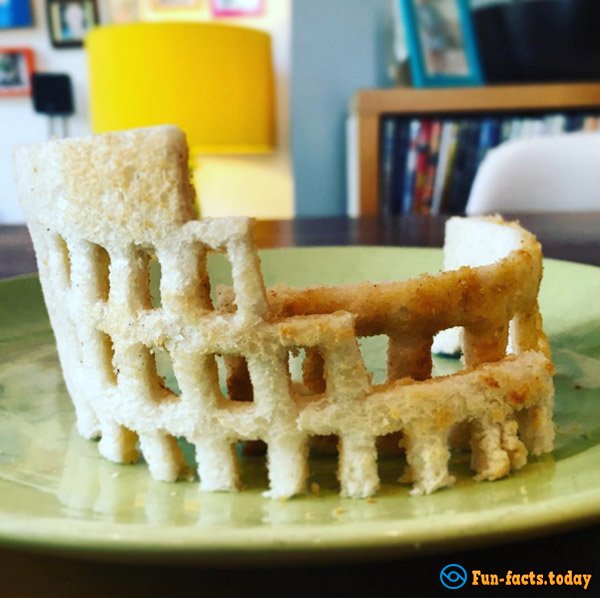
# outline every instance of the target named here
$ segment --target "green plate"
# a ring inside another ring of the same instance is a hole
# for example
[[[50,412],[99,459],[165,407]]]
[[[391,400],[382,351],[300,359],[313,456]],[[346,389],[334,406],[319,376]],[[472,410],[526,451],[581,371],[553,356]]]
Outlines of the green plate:
[[[261,497],[267,480],[263,457],[243,457],[244,492],[229,494],[199,493],[196,481],[171,484],[152,481],[143,463],[123,467],[99,458],[96,444],[79,438],[74,429],[74,415],[63,381],[37,278],[27,277],[0,282],[0,544],[104,559],[235,564],[362,559],[413,554],[419,551],[448,549],[536,535],[600,520],[600,268],[547,260],[540,304],[558,368],[556,412],[558,431],[555,452],[530,462],[505,480],[476,483],[471,479],[465,455],[455,454],[451,466],[459,478],[456,487],[426,496],[409,496],[409,488],[396,482],[404,466],[400,458],[381,458],[382,491],[372,500],[341,499],[337,492],[334,457],[311,457],[311,482],[318,484],[320,492],[282,502]],[[296,285],[405,278],[440,269],[441,250],[354,247],[271,250],[261,253],[267,285],[280,282]],[[362,348],[368,367],[380,376],[384,349],[381,339],[375,339]],[[214,281],[225,281],[227,268],[218,260],[210,265]],[[455,361],[438,359],[436,371],[456,369]]]

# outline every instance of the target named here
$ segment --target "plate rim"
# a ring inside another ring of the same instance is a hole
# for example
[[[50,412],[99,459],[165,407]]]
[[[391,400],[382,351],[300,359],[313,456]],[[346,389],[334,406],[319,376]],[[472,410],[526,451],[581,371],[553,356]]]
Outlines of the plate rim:
[[[68,534],[56,535],[56,524],[63,519],[48,518],[29,522],[0,516],[0,547],[25,548],[47,553],[64,554],[105,561],[117,559],[148,562],[168,560],[210,564],[230,555],[236,555],[235,563],[225,563],[226,567],[281,561],[293,554],[300,560],[330,562],[357,558],[361,560],[373,551],[377,559],[383,555],[402,557],[441,552],[448,547],[448,539],[452,540],[452,551],[512,542],[517,539],[531,539],[600,522],[600,487],[578,494],[575,509],[573,503],[553,506],[559,499],[542,504],[519,505],[515,507],[514,520],[507,524],[494,516],[506,512],[506,506],[472,513],[473,521],[445,523],[426,538],[419,537],[417,523],[413,522],[411,533],[389,529],[390,522],[348,522],[338,528],[335,534],[317,535],[322,526],[313,524],[286,524],[273,527],[250,527],[236,529],[235,539],[231,535],[220,539],[213,534],[206,538],[194,533],[198,529],[172,525],[159,525],[162,530],[173,534],[173,538],[148,541],[146,535],[149,523],[109,523],[98,520],[70,520]],[[10,520],[12,524],[9,531],[2,523]],[[477,528],[477,523],[487,525],[484,532]],[[211,529],[218,533],[219,525]]]

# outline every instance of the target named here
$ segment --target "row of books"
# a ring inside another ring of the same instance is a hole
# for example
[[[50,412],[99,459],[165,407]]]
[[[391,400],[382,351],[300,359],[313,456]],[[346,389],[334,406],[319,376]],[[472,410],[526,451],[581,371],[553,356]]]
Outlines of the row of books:
[[[546,113],[537,115],[522,115],[494,116],[482,115],[441,118],[408,118],[404,116],[387,116],[381,120],[380,149],[380,211],[383,215],[417,213],[463,213],[477,169],[488,151],[504,141],[565,132],[600,129],[600,115],[583,113]]]

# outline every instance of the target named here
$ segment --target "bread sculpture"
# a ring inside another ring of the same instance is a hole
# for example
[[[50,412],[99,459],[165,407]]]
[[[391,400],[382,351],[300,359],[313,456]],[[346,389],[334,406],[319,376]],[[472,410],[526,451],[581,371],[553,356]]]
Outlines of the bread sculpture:
[[[460,425],[466,431],[477,479],[496,479],[525,464],[529,452],[536,455],[553,449],[553,371],[536,301],[543,267],[540,247],[534,237],[517,225],[495,220],[459,219],[460,236],[466,243],[483,225],[515,233],[520,246],[492,265],[454,270],[407,281],[305,289],[265,289],[249,218],[194,219],[194,192],[188,180],[186,138],[176,127],[157,127],[18,148],[15,157],[18,189],[37,255],[40,278],[66,382],[76,410],[78,431],[86,438],[100,437],[99,450],[104,457],[117,462],[136,462],[141,451],[154,478],[173,482],[187,469],[176,439],[181,436],[194,445],[201,490],[228,491],[239,488],[238,465],[234,446],[237,441],[262,439],[268,445],[269,495],[281,499],[304,492],[308,469],[307,443],[311,436],[335,434],[339,439],[339,478],[342,495],[359,498],[373,495],[379,487],[376,439],[400,431],[413,493],[429,493],[454,482],[448,471],[451,433]],[[435,333],[454,326],[463,326],[464,370],[452,376],[431,378],[431,343]],[[374,386],[363,363],[356,337],[381,334],[389,335],[387,382]],[[206,261],[208,251],[224,252],[232,267],[233,288],[212,302]],[[154,354],[160,349],[169,353],[181,393],[177,396],[163,385],[157,372]],[[148,265],[152,253],[161,264],[161,306],[154,306],[150,297]],[[306,352],[303,384],[292,384],[288,365],[289,355],[302,347]],[[230,367],[230,394],[219,387],[216,356],[224,356]],[[506,355],[509,323],[513,340],[512,354]]]

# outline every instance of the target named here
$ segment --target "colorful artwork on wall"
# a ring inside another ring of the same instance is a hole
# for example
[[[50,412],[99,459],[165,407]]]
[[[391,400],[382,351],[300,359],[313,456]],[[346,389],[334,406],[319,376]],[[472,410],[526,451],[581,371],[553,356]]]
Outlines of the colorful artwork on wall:
[[[29,27],[33,27],[33,15],[31,7],[30,0],[0,0],[0,29],[7,29]]]
[[[28,96],[31,92],[31,78],[34,68],[34,57],[33,50],[29,48],[17,47],[0,48],[0,96]]]
[[[151,0],[151,5],[154,10],[193,10],[201,8],[204,0]]]
[[[264,14],[265,6],[265,0],[211,0],[211,10],[214,17],[235,17],[256,16],[260,16]]]

